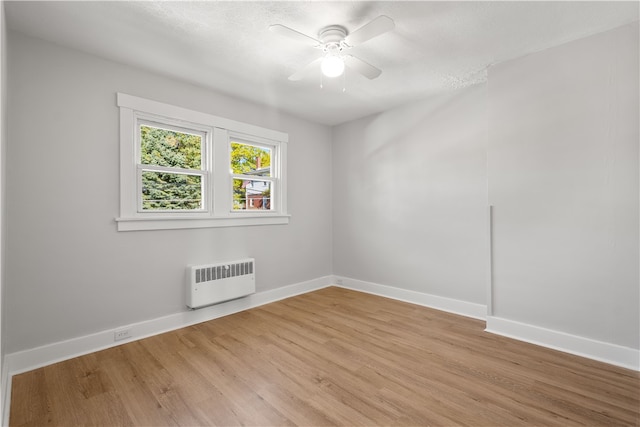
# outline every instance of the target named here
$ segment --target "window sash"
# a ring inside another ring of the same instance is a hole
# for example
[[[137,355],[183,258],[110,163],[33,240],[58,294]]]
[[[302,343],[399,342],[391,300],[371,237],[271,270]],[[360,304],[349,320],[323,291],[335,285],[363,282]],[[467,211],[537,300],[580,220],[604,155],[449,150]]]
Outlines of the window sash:
[[[274,177],[265,177],[252,175],[232,174],[230,182],[231,188],[231,212],[234,214],[244,214],[248,212],[254,213],[258,211],[265,213],[273,212],[278,213],[276,209],[278,198],[278,186],[279,180]],[[256,210],[248,209],[248,199],[245,195],[245,209],[235,209],[234,201],[235,203],[233,185],[234,180],[268,182],[270,192],[269,197],[270,209],[260,209]]]
[[[208,155],[211,151],[213,129],[201,125],[142,112],[134,112],[135,134],[136,185],[136,215],[153,217],[162,215],[185,216],[208,214],[211,212],[211,192],[210,181],[211,173],[210,169],[211,161]],[[200,169],[193,169],[146,164],[142,163],[142,145],[141,126],[146,126],[184,134],[195,135],[201,137],[200,154]],[[142,174],[145,171],[184,175],[196,175],[201,176],[201,195],[202,199],[201,208],[197,209],[144,209]]]
[[[231,169],[231,158],[233,150],[231,146],[235,143],[236,144],[244,145],[253,147],[264,150],[269,150],[270,154],[270,158],[271,162],[269,167],[270,169],[270,177],[275,176],[276,171],[273,164],[276,164],[278,159],[278,145],[275,141],[265,142],[264,140],[258,141],[254,141],[247,137],[239,138],[233,136],[233,134],[229,134],[229,166],[232,174],[234,173]]]
[[[141,129],[143,126],[160,129],[172,132],[196,136],[200,137],[200,166],[198,169],[194,168],[189,168],[189,170],[206,170],[208,167],[207,155],[209,134],[211,133],[211,129],[202,128],[198,125],[181,123],[178,125],[176,121],[170,119],[151,116],[138,113],[136,115],[136,160],[137,164],[141,164],[147,166],[161,166],[142,163],[142,148]]]
[[[139,164],[137,167],[137,212],[143,214],[154,214],[161,213],[165,214],[169,213],[173,214],[188,213],[206,213],[209,211],[208,206],[209,195],[207,189],[209,189],[208,180],[209,174],[205,171],[201,171],[190,169],[167,167],[153,165]],[[197,209],[144,209],[143,205],[145,201],[143,197],[143,172],[153,172],[180,175],[200,176],[201,208]]]
[[[253,175],[235,174],[231,174],[231,179],[247,180],[252,181],[268,181],[274,183],[272,184],[276,184],[278,180],[279,179],[275,177],[259,176]]]
[[[265,215],[282,213],[285,206],[284,197],[280,196],[287,190],[283,188],[282,171],[283,157],[285,153],[283,146],[280,142],[257,137],[229,132],[227,145],[228,149],[227,163],[229,171],[227,188],[230,193],[228,199],[230,205],[228,209],[231,215],[238,216],[260,213]],[[264,176],[232,173],[231,164],[231,143],[237,143],[270,150],[271,155],[270,172],[270,176]],[[270,183],[270,209],[248,209],[246,204],[244,209],[234,209],[234,196],[233,183],[235,179],[247,181],[264,181]]]

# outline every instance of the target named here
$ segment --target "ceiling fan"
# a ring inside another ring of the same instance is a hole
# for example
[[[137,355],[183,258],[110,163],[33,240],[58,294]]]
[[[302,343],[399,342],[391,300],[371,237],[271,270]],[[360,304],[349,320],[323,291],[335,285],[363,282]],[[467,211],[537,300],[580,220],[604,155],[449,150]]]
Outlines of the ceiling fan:
[[[323,51],[323,55],[305,66],[288,78],[292,81],[299,81],[312,69],[320,65],[323,75],[330,77],[336,77],[342,75],[346,66],[370,79],[375,79],[381,74],[381,70],[359,58],[344,52],[349,49],[391,30],[395,27],[394,21],[387,16],[381,15],[350,34],[345,27],[338,25],[327,26],[320,30],[317,39],[280,24],[270,25],[269,30],[274,33],[293,39]]]

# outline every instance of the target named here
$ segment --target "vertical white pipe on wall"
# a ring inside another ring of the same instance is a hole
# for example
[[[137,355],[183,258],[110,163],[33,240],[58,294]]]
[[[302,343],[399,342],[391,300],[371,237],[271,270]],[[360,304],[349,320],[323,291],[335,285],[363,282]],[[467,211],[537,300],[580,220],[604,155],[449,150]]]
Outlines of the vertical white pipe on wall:
[[[493,238],[492,240],[493,232],[493,206],[489,205],[487,209],[487,234],[488,232],[487,241],[487,296],[486,300],[487,316],[493,316]]]

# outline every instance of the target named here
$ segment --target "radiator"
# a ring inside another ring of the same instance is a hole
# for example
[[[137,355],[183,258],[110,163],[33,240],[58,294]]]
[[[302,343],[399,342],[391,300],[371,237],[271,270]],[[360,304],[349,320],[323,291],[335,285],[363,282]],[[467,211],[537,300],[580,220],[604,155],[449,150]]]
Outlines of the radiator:
[[[246,296],[255,292],[255,274],[254,259],[244,259],[231,262],[215,264],[191,266],[187,266],[187,306],[191,308],[198,308]]]

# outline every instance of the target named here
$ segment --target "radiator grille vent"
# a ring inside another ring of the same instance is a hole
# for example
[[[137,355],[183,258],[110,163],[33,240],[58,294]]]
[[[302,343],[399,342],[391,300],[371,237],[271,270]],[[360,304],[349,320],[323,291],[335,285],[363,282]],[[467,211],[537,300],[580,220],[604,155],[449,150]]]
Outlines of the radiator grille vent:
[[[217,280],[246,275],[253,274],[253,262],[240,262],[240,263],[221,265],[199,268],[195,270],[195,282],[198,283]]]
[[[191,308],[198,308],[247,296],[255,293],[255,261],[252,257],[214,264],[186,266],[186,305]]]

